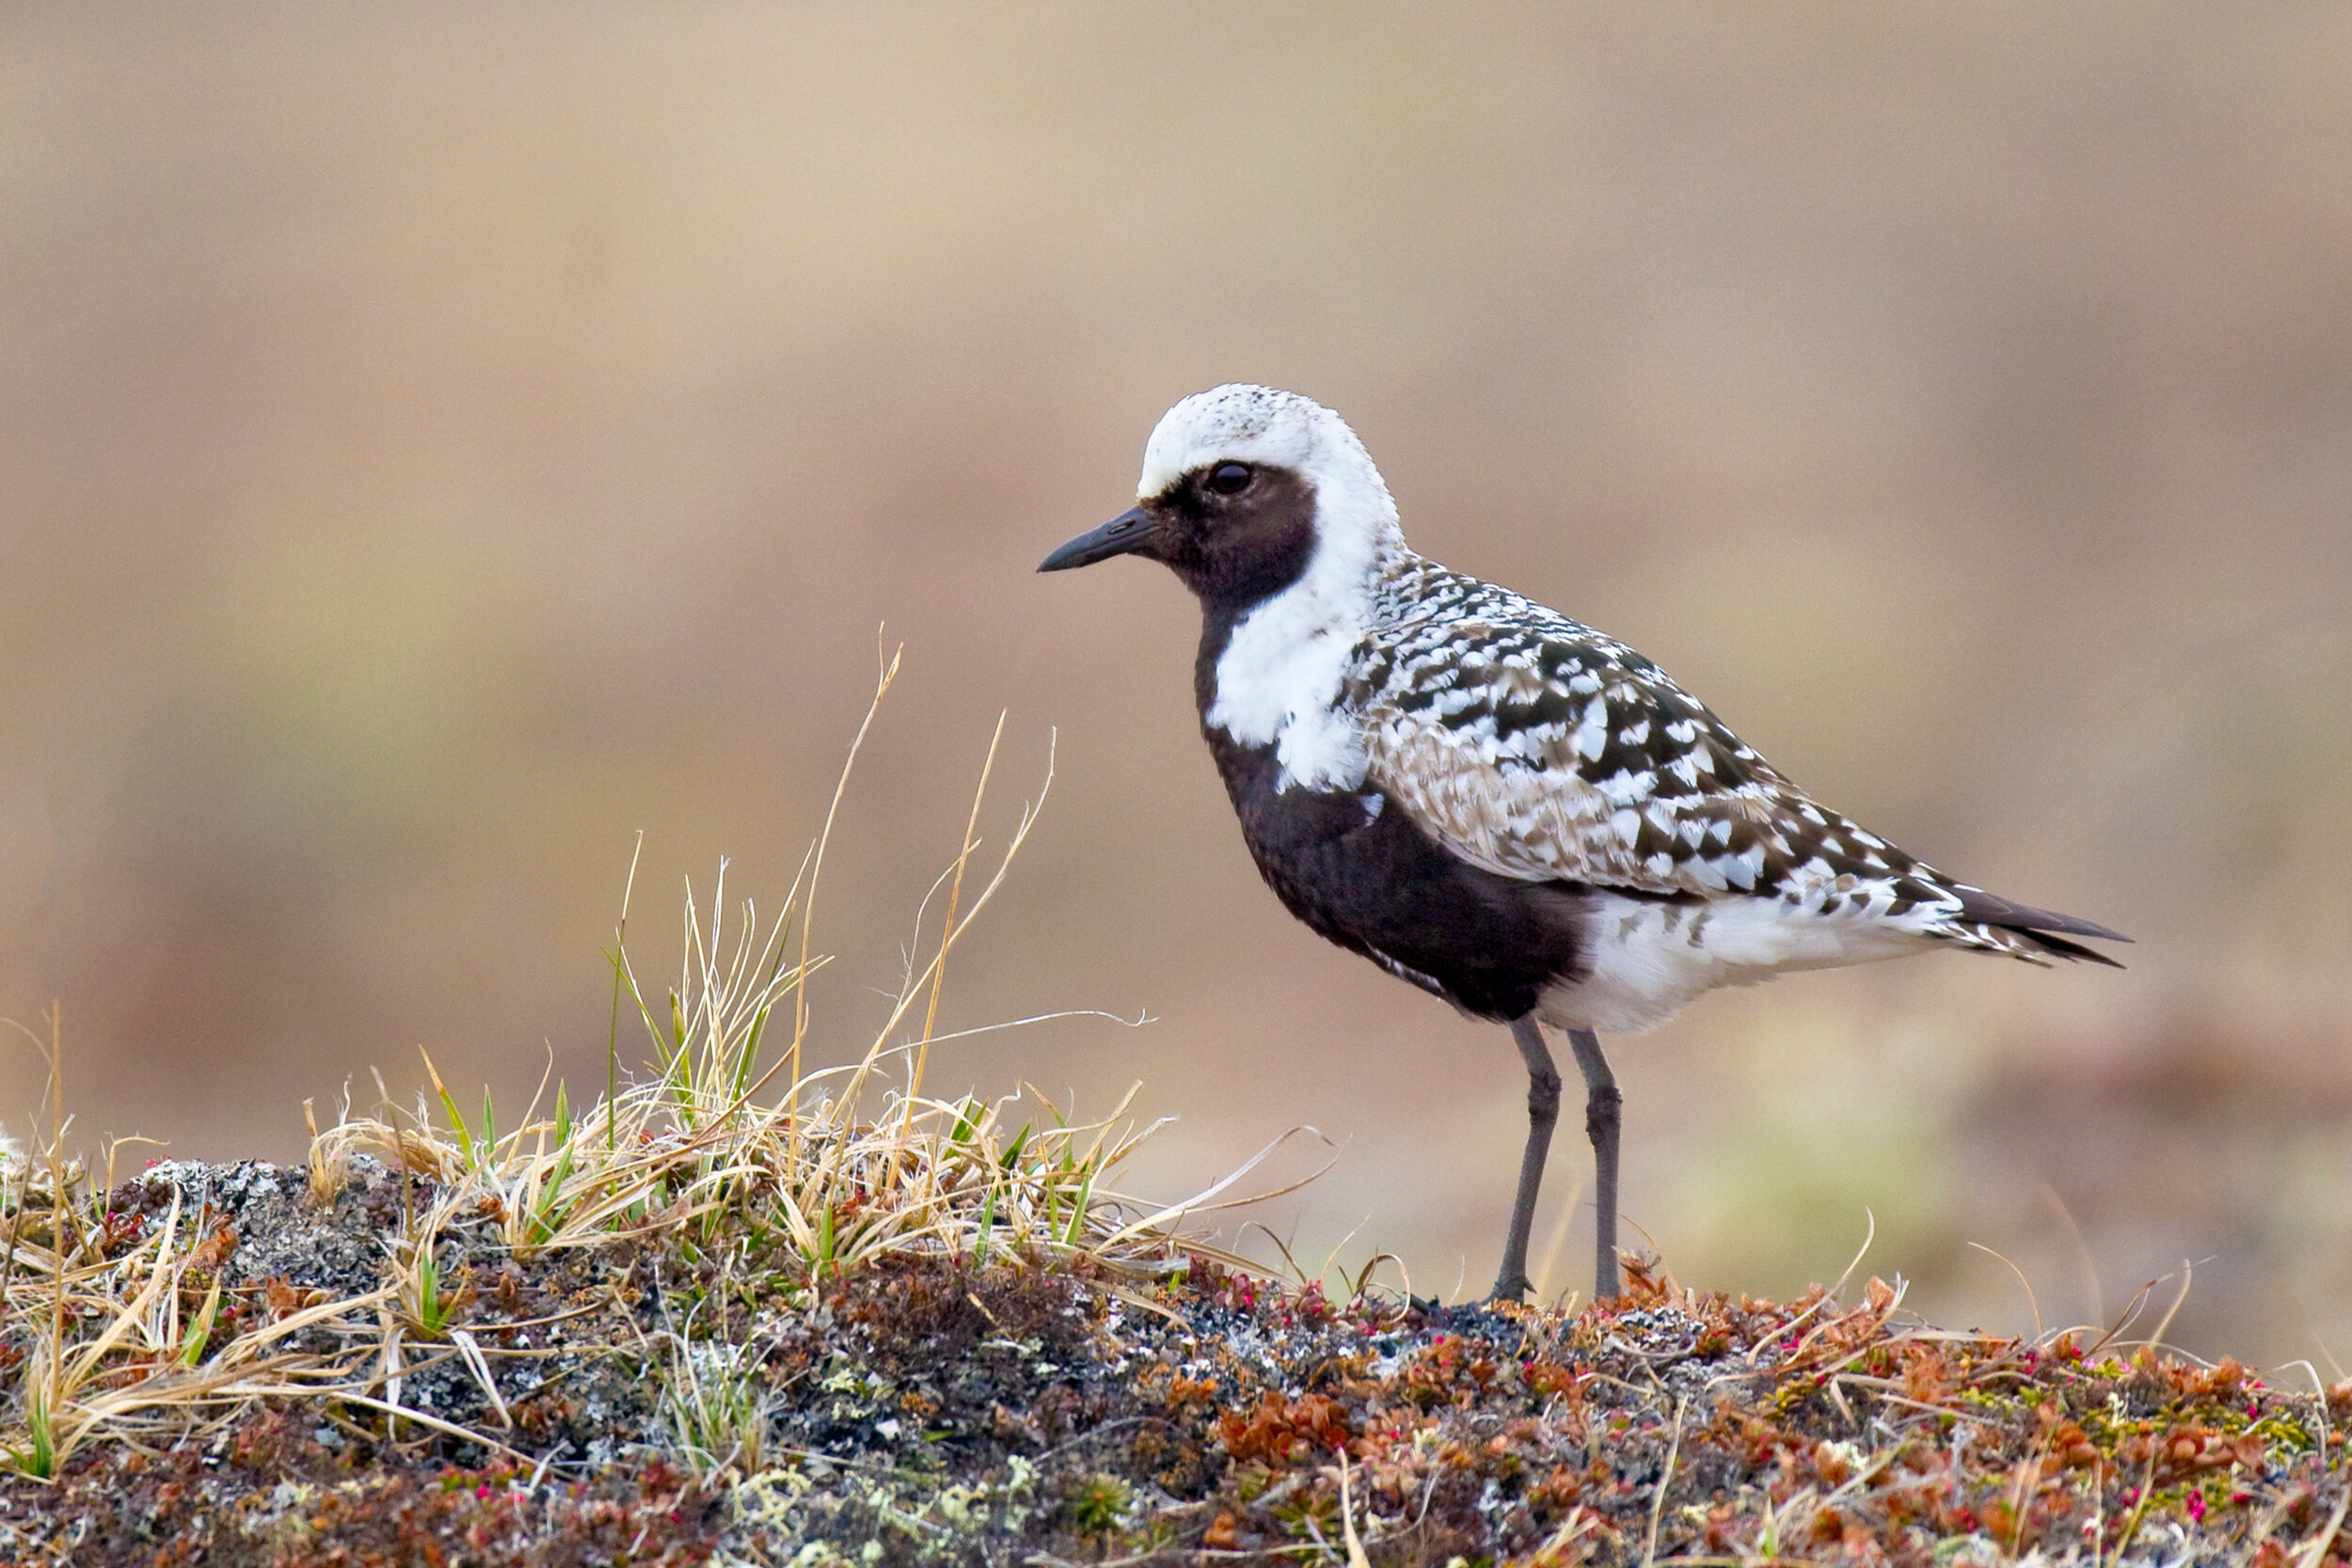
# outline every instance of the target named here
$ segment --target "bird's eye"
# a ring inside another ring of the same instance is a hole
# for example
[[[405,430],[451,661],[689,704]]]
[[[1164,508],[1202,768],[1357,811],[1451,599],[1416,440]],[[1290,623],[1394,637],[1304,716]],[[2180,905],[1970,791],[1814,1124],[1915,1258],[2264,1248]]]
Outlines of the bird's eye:
[[[1225,463],[1217,466],[1210,474],[1208,480],[1209,487],[1218,494],[1226,496],[1237,495],[1248,487],[1253,476],[1250,467],[1237,463]]]

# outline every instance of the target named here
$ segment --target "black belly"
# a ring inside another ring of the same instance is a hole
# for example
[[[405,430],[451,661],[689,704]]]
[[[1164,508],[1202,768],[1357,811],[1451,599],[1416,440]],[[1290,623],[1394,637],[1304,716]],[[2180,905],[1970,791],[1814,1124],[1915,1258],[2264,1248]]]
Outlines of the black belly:
[[[1545,988],[1584,973],[1583,889],[1570,882],[1523,882],[1476,868],[1443,848],[1368,783],[1359,792],[1274,788],[1279,770],[1273,747],[1242,748],[1220,729],[1203,727],[1240,818],[1245,839],[1264,879],[1292,912],[1320,934],[1473,1014],[1500,1021],[1531,1013]]]

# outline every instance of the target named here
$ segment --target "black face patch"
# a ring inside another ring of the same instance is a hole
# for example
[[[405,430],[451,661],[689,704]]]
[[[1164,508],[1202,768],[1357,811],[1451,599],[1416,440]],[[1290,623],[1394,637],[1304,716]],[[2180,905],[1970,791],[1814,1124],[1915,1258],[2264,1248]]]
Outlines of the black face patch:
[[[1218,463],[1195,470],[1171,490],[1144,506],[1160,526],[1152,553],[1167,562],[1198,595],[1211,615],[1237,613],[1297,581],[1316,545],[1314,491],[1295,470],[1274,466]],[[1222,487],[1234,480],[1225,469],[1247,467],[1247,482],[1229,494]]]

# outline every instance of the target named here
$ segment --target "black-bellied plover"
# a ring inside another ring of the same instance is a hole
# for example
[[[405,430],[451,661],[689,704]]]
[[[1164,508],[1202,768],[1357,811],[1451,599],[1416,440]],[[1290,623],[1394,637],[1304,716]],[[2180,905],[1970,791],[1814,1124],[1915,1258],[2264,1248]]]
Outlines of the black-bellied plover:
[[[1951,946],[2025,959],[2113,961],[2069,938],[2128,940],[2087,921],[2015,904],[1940,873],[1805,796],[1646,657],[1530,599],[1422,559],[1405,545],[1391,496],[1356,434],[1332,411],[1296,393],[1236,383],[1188,397],[1167,412],[1148,440],[1136,507],[1048,555],[1041,572],[1136,553],[1167,563],[1200,597],[1205,619],[1194,676],[1201,726],[1262,875],[1292,912],[1317,932],[1470,1014],[1508,1023],[1530,1075],[1530,1126],[1495,1296],[1517,1300],[1528,1287],[1525,1252],[1561,1085],[1538,1023],[1565,1029],[1587,1088],[1587,1126],[1597,1161],[1597,1298],[1614,1296],[1619,1095],[1597,1036],[1655,1028],[1709,989]]]

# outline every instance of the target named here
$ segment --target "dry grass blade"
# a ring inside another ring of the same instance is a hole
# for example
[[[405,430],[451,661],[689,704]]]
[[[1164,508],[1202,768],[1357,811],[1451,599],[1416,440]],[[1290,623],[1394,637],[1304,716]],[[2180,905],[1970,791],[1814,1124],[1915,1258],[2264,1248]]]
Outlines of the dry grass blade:
[[[920,1095],[930,1045],[934,1039],[946,970],[944,956],[957,927],[957,913],[964,875],[972,854],[979,845],[977,836],[978,820],[1008,715],[1000,712],[975,792],[971,811],[954,865],[941,941],[942,961],[933,965],[924,1028],[910,1081],[909,1104],[910,1112],[914,1096]]]
[[[852,740],[812,856],[806,894],[803,901],[800,978],[794,985],[794,1026],[788,1061],[790,1080],[799,1082],[808,1018],[805,977],[810,972],[810,945],[816,893],[825,852],[857,755],[883,700],[898,674],[904,650],[902,645],[890,655],[881,673],[868,710]]]

